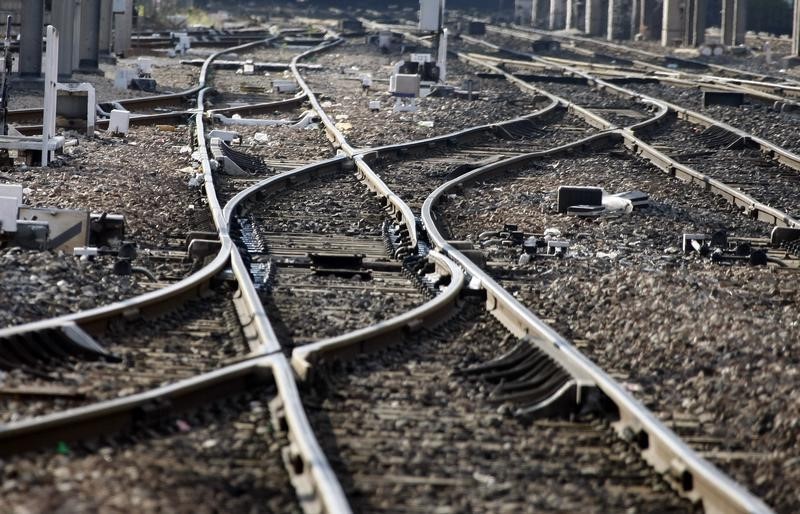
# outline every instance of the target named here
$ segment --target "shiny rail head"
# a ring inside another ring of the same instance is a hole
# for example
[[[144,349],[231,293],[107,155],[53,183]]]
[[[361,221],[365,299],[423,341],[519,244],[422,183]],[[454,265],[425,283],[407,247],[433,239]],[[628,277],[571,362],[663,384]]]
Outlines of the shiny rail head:
[[[345,359],[364,353],[378,351],[392,345],[401,343],[407,334],[416,332],[425,327],[432,328],[448,320],[458,309],[458,303],[465,284],[465,276],[460,267],[439,252],[431,251],[426,256],[413,260],[414,267],[405,271],[426,288],[432,288],[434,296],[424,304],[410,311],[368,327],[353,332],[293,349],[291,362],[297,375],[303,380],[310,380],[313,370],[324,363]]]

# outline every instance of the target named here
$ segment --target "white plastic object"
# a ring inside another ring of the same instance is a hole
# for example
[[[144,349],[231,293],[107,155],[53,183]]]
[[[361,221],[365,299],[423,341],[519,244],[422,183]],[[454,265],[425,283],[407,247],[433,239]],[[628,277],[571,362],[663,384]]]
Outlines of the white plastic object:
[[[152,71],[153,63],[153,59],[146,57],[139,57],[137,60],[137,65],[138,71],[140,75],[150,75]]]
[[[22,205],[23,197],[24,190],[22,185],[18,184],[0,184],[0,197],[9,198],[16,198],[16,206],[18,207]]]
[[[390,77],[390,93],[391,93],[397,96],[414,97],[419,96],[420,84],[420,79],[419,75],[413,74],[395,74]]]
[[[117,134],[127,134],[129,128],[130,116],[130,112],[125,110],[115,109],[111,111],[108,131],[112,133]]]
[[[419,30],[433,32],[438,32],[440,25],[441,0],[420,0],[419,21]]]
[[[124,90],[128,89],[130,83],[133,78],[136,78],[136,74],[133,69],[127,68],[121,68],[116,71],[114,84],[114,88],[120,90]]]
[[[0,229],[4,232],[16,232],[17,228],[17,222],[18,208],[19,208],[16,197],[8,197],[0,196]]]

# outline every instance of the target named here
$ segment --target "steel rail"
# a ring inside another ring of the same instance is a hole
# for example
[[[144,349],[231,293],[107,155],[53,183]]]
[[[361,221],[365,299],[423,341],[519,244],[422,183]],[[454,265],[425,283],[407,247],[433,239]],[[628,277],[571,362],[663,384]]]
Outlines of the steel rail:
[[[465,283],[464,274],[459,266],[439,252],[431,251],[427,256],[436,266],[440,275],[449,275],[451,281],[438,295],[429,301],[407,312],[365,328],[293,349],[291,359],[293,368],[302,381],[309,379],[313,366],[326,359],[344,358],[369,351],[374,351],[402,341],[406,334],[415,331],[424,326],[435,326],[448,319],[457,309],[457,303]]]
[[[69,442],[88,437],[109,434],[123,429],[144,416],[150,406],[163,409],[162,405],[168,405],[170,412],[202,404],[234,389],[230,384],[246,377],[265,362],[272,361],[273,357],[261,356],[256,359],[252,359],[150,390],[131,395],[15,422],[0,425],[0,454],[9,455],[33,450],[62,441]],[[239,384],[235,389],[242,389]]]
[[[227,392],[248,388],[247,381],[240,378],[262,367],[268,367],[277,386],[282,407],[280,411],[284,422],[276,425],[287,427],[291,445],[285,457],[287,470],[303,507],[308,512],[329,512],[346,513],[350,510],[340,485],[316,439],[305,414],[289,363],[284,355],[257,295],[247,269],[230,237],[229,222],[216,197],[207,149],[202,109],[204,94],[211,89],[205,87],[208,66],[204,66],[201,75],[196,124],[197,145],[201,150],[206,192],[223,247],[212,265],[179,284],[207,281],[218,273],[228,261],[240,287],[234,302],[242,304],[251,317],[242,323],[246,338],[251,342],[251,353],[245,357],[245,361],[225,368],[142,393],[7,425],[0,425],[0,440],[15,441],[14,447],[6,446],[10,451],[20,451],[58,440],[81,438],[90,433],[106,433],[110,430],[119,430],[138,420],[146,405],[183,404],[184,396],[193,399],[195,405]],[[116,314],[142,302],[142,296],[97,310],[106,315]],[[145,296],[154,301],[173,301],[173,286]],[[255,42],[211,55],[207,64],[220,55],[263,43]],[[80,321],[84,314],[70,316],[72,320]],[[228,383],[235,378],[235,386]]]
[[[425,228],[432,243],[443,253],[459,263],[474,282],[487,292],[486,308],[517,336],[533,335],[540,349],[560,363],[573,376],[573,381],[561,389],[552,403],[562,400],[570,401],[570,395],[579,403],[594,389],[601,391],[618,408],[619,420],[613,424],[619,435],[628,441],[638,443],[643,456],[657,471],[665,474],[680,493],[695,501],[702,501],[707,512],[772,512],[765,504],[700,457],[610,377],[519,302],[459,250],[449,243],[439,232],[432,209],[450,190],[458,190],[471,181],[485,178],[492,173],[502,173],[527,161],[571,153],[602,141],[615,140],[621,142],[636,139],[631,130],[613,130],[553,149],[511,158],[485,166],[454,179],[438,188],[424,203],[422,215]],[[667,113],[664,103],[653,101],[655,105],[661,106],[661,119]],[[558,405],[540,406],[545,413]],[[509,78],[509,74],[494,68]],[[693,172],[692,177],[701,175]]]
[[[689,180],[725,198],[731,203],[738,206],[763,221],[779,226],[800,227],[800,221],[784,212],[757,201],[745,193],[737,190],[690,167],[679,163],[658,151],[636,136],[635,132],[664,119],[668,112],[674,112],[687,121],[707,127],[714,125],[756,144],[765,155],[795,170],[800,171],[800,157],[768,141],[696,112],[649,96],[643,95],[597,78],[580,70],[564,66],[562,70],[575,76],[584,78],[591,85],[648,103],[662,107],[661,115],[655,118],[626,128],[624,132],[626,139],[626,147],[645,158],[658,167],[685,180]],[[486,66],[510,76],[506,71],[490,66],[487,62]],[[474,58],[476,62],[480,62],[480,58]],[[539,58],[531,56],[534,60]]]
[[[698,80],[722,85],[727,84],[734,84],[745,92],[756,93],[760,90],[773,93],[783,92],[785,96],[779,98],[785,103],[788,97],[800,98],[800,83],[796,80],[787,80],[783,83],[774,82],[778,78],[767,75],[757,74],[734,68],[677,57],[673,58],[690,63],[695,63],[713,70],[741,75],[749,75],[753,78],[729,77],[680,71],[644,61],[632,60],[634,64],[653,71],[657,74],[680,78],[681,76],[690,77],[690,80]],[[620,51],[636,53],[650,59],[665,59],[673,57],[658,54],[641,49],[624,47],[613,43],[589,38],[550,33],[536,29],[530,29],[512,25],[512,29],[504,29],[497,26],[497,30],[503,30],[512,37],[511,32],[516,30],[516,37],[522,36],[526,39],[531,38],[524,33],[530,32],[558,39],[570,40],[592,44],[596,44]],[[797,106],[797,101],[790,101],[791,105]],[[584,52],[594,53],[588,49]],[[579,50],[577,47],[570,50]],[[495,30],[491,26],[490,31]]]
[[[248,47],[252,45],[270,44],[279,39],[281,35],[275,35],[235,47],[237,50],[224,50],[213,54],[204,61],[198,85],[183,91],[161,95],[156,95],[141,97],[127,98],[98,102],[99,106],[105,106],[117,105],[129,110],[135,110],[135,108],[151,108],[175,105],[177,103],[184,103],[191,99],[196,100],[198,94],[205,86],[208,59],[216,60],[219,56]],[[33,108],[29,109],[9,110],[7,116],[8,122],[16,122],[27,121],[35,119],[40,120],[43,115],[43,109]]]
[[[206,113],[209,117],[217,114],[221,114],[227,116],[237,114],[244,116],[255,114],[261,114],[271,112],[278,110],[293,110],[307,101],[307,96],[304,94],[299,94],[291,98],[283,100],[240,106],[214,109],[207,110]]]
[[[10,455],[33,450],[62,441],[66,442],[130,430],[141,424],[205,405],[214,400],[237,391],[247,390],[256,384],[274,382],[280,402],[280,409],[271,401],[273,424],[278,431],[286,430],[290,443],[286,457],[286,467],[292,483],[298,491],[298,499],[306,512],[350,513],[350,509],[335,476],[314,436],[303,409],[299,393],[288,360],[280,353],[269,355],[260,355],[226,367],[140,393],[8,424],[0,424],[0,455]]]
[[[621,81],[638,79],[672,83],[689,87],[702,87],[725,91],[740,92],[763,102],[772,102],[774,106],[784,109],[797,109],[800,105],[794,101],[787,101],[786,96],[775,94],[779,90],[787,91],[795,90],[800,97],[800,88],[792,88],[751,81],[704,75],[690,75],[657,71],[651,74],[636,70],[632,70],[618,66],[550,57],[537,57],[541,61],[520,60],[486,55],[481,58],[498,63],[508,64],[520,67],[550,70],[560,69],[564,66],[590,70],[593,75],[614,78]],[[503,51],[502,47],[476,38],[462,35],[461,38],[466,41],[471,41]],[[517,52],[527,57],[524,52]]]
[[[644,459],[659,472],[665,475],[679,493],[694,501],[701,501],[707,513],[763,513],[772,512],[769,507],[697,454],[613,379],[517,300],[445,238],[439,231],[434,209],[449,192],[458,190],[470,182],[483,179],[492,174],[504,173],[510,168],[539,159],[568,154],[599,138],[623,137],[622,130],[610,134],[596,135],[584,140],[549,150],[509,159],[474,170],[441,186],[428,197],[423,206],[422,216],[429,238],[440,251],[457,262],[473,280],[478,282],[487,295],[486,308],[510,330],[518,336],[533,335],[537,346],[560,364],[573,376],[576,399],[579,403],[594,387],[612,401],[618,410],[619,419],[612,424],[619,436],[630,442],[638,444]]]
[[[360,149],[360,154],[368,161],[387,152],[402,150],[410,150],[416,148],[430,147],[439,144],[454,144],[461,140],[465,140],[477,135],[501,130],[506,126],[526,120],[531,120],[557,112],[564,107],[557,99],[547,97],[550,103],[537,111],[509,120],[476,126],[446,134],[408,142]]]
[[[625,47],[608,41],[604,41],[592,38],[563,34],[558,34],[547,31],[514,25],[510,29],[487,24],[487,31],[499,33],[511,36],[517,35],[533,41],[533,35],[545,36],[563,40],[595,44],[616,50],[639,54],[643,57],[653,59],[676,59],[694,65],[726,73],[732,73],[740,76],[748,76],[753,78],[757,81],[774,80],[771,76],[716,64],[704,62],[682,57],[659,54],[636,48]],[[657,68],[678,74],[699,75],[687,72],[677,72],[672,69],[642,61],[633,61],[647,65],[653,69]],[[796,81],[787,81],[791,87],[797,86]]]
[[[309,99],[313,109],[317,112],[326,128],[330,140],[346,155],[353,160],[353,164],[358,170],[361,178],[368,188],[382,197],[392,209],[392,213],[404,224],[409,235],[408,247],[415,250],[419,241],[416,218],[408,205],[397,196],[369,166],[364,160],[359,151],[349,144],[343,133],[338,129],[319,103],[314,93],[304,79],[297,65],[299,61],[311,55],[331,48],[344,42],[344,40],[339,38],[328,44],[321,45],[297,56],[291,61],[291,67],[294,77]]]
[[[227,263],[232,246],[227,227],[223,222],[222,211],[214,189],[213,178],[209,162],[206,158],[201,164],[203,170],[206,198],[220,238],[221,247],[215,259],[194,274],[164,288],[128,299],[92,309],[48,319],[0,329],[0,338],[13,336],[21,333],[40,331],[51,328],[58,328],[71,324],[76,324],[88,332],[95,334],[103,332],[112,318],[127,318],[155,314],[173,306],[177,302],[196,295],[198,291],[205,289],[212,278],[222,271]],[[197,133],[197,147],[204,150],[206,146],[202,116],[196,115]],[[207,66],[203,66],[198,93],[198,105],[202,105],[203,96],[207,90],[205,87]],[[221,55],[262,43],[256,42],[213,54],[207,59],[212,60]]]
[[[242,258],[239,249],[231,244],[230,263],[240,287],[241,300],[251,316],[251,323],[245,325],[260,342],[261,350],[270,354],[274,363],[272,369],[279,391],[284,416],[291,443],[284,460],[299,501],[306,512],[349,513],[350,509],[346,497],[338,480],[318,442],[305,413],[289,362],[283,354],[280,344],[251,279],[249,270]],[[218,207],[215,218],[221,237],[230,240],[231,217],[239,200],[248,196],[240,194],[233,198],[237,203],[229,202],[224,209]],[[202,163],[204,171],[211,175],[211,170],[204,127],[203,117],[198,115],[197,126],[198,147],[202,148]],[[209,59],[203,67],[201,75],[204,79],[213,60]],[[227,51],[236,51],[254,44],[248,44]],[[213,179],[205,183],[213,192]],[[202,109],[202,99],[198,99],[198,105]]]

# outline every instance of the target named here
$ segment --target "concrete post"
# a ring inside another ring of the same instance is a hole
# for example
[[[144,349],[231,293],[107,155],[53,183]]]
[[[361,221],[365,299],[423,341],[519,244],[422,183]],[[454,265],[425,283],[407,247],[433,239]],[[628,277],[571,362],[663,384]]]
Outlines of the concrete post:
[[[100,17],[100,0],[83,0],[84,4],[82,10],[80,36],[81,40],[79,58],[79,68],[83,71],[94,71],[98,70],[99,64],[99,39]]]
[[[82,27],[82,13],[84,0],[75,0],[75,7],[73,21],[72,59],[72,65],[73,71],[80,69],[80,54]]]
[[[609,0],[608,5],[608,13],[607,40],[622,40],[630,38],[630,23],[631,11],[630,0]]]
[[[607,20],[606,16],[607,12],[607,7],[604,0],[586,0],[585,17],[585,32],[590,35],[597,36],[601,36],[605,35]]]
[[[630,9],[629,24],[628,31],[630,39],[634,39],[638,32],[641,21],[641,6],[642,0],[630,0]]]
[[[572,29],[576,28],[576,18],[574,10],[574,0],[566,0],[565,15],[565,29]]]
[[[547,28],[549,25],[550,0],[533,0],[532,7],[532,16],[531,23],[534,28]]]
[[[133,0],[125,0],[124,5],[125,10],[123,13],[115,12],[114,17],[114,51],[117,55],[124,56],[128,55],[131,50],[131,45],[133,17]]]
[[[704,43],[705,39],[705,27],[707,4],[706,0],[686,0],[685,28],[683,41],[685,45],[689,46],[696,47]]]
[[[586,0],[574,0],[574,15],[575,19],[574,26],[577,30],[585,32],[586,28],[585,22],[586,20],[585,9],[586,11]]]
[[[800,0],[795,0],[794,5],[793,23],[792,38],[792,48],[791,57],[800,57]]]
[[[640,0],[640,5],[639,26],[637,30],[637,37],[644,40],[661,39],[661,30],[663,18],[662,14],[663,6],[656,0]]]
[[[59,45],[58,54],[58,72],[59,80],[67,80],[71,77],[77,57],[77,48],[75,44],[75,39],[79,35],[76,31],[76,18],[79,12],[80,0],[53,0],[51,17],[53,26],[57,29]],[[77,21],[79,27],[79,18]]]
[[[683,25],[684,11],[682,6],[683,0],[664,0],[663,7],[661,42],[662,46],[674,46],[682,41],[684,28]]]
[[[50,140],[55,137],[56,113],[56,92],[58,77],[58,65],[60,61],[58,53],[60,49],[60,44],[58,31],[53,25],[47,26],[47,40],[44,69],[45,67],[42,139],[41,166],[46,167],[53,156],[50,150]],[[56,6],[54,1],[54,11]]]
[[[563,30],[566,26],[566,4],[567,0],[550,0],[550,5],[549,30]]]
[[[514,22],[521,25],[528,25],[531,23],[532,15],[532,10],[533,0],[515,0],[515,9]]]
[[[30,78],[40,78],[42,71],[42,51],[43,49],[42,40],[44,13],[44,0],[28,0],[22,3],[21,22],[20,54],[19,73],[21,77]]]
[[[113,7],[112,2],[114,0],[101,0],[100,5],[99,36],[98,37],[99,55],[101,59],[109,59],[111,55],[112,45]]]
[[[745,40],[747,29],[747,0],[734,0],[734,10],[733,19],[734,23],[733,32],[734,39],[733,44],[738,45],[745,44]]]

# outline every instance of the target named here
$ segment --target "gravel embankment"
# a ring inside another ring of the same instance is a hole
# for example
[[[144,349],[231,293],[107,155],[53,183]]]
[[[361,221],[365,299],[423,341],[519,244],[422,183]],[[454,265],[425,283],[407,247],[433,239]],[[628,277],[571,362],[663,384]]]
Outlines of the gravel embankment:
[[[795,136],[800,128],[800,117],[797,113],[775,111],[771,106],[760,103],[745,104],[739,107],[733,107],[714,105],[704,108],[702,104],[702,91],[698,88],[686,88],[664,84],[626,84],[624,87],[646,95],[652,96],[701,113],[757,136],[761,137],[783,148],[796,153],[800,152],[800,143]]]
[[[56,167],[9,168],[0,173],[0,183],[19,183],[29,190],[26,203],[34,207],[50,207],[79,209],[125,215],[127,225],[126,238],[138,242],[141,247],[164,247],[168,238],[176,236],[183,238],[188,231],[210,229],[203,190],[187,186],[193,175],[187,128],[178,126],[175,132],[161,131],[154,127],[134,127],[124,139],[99,134],[93,138],[78,137],[76,146],[68,147]]]
[[[209,405],[200,410],[182,414],[171,414],[152,426],[145,426],[126,436],[109,436],[78,445],[65,445],[4,460],[0,473],[3,493],[0,497],[0,511],[17,513],[28,512],[67,512],[79,514],[99,512],[134,512],[146,513],[179,512],[207,513],[222,512],[274,512],[297,513],[301,511],[283,464],[281,448],[288,444],[285,436],[274,431],[270,418],[268,400],[276,395],[273,387],[259,386],[250,391]]]
[[[516,223],[527,233],[540,233],[552,227],[571,242],[570,256],[562,260],[533,260],[528,266],[518,262],[520,251],[486,240],[491,270],[512,293],[582,349],[593,360],[624,382],[628,388],[713,462],[781,512],[795,512],[800,505],[793,491],[798,478],[793,462],[800,459],[795,447],[797,408],[790,392],[796,388],[800,333],[796,324],[800,291],[787,280],[787,272],[778,269],[718,266],[703,258],[680,254],[682,233],[711,233],[722,228],[732,237],[767,237],[770,227],[743,216],[718,197],[686,185],[633,159],[595,155],[578,159],[543,161],[505,180],[492,180],[474,185],[441,208],[453,238],[478,240],[480,232],[502,229],[503,223]],[[554,204],[557,185],[603,186],[609,192],[640,190],[650,193],[651,207],[620,217],[585,219],[556,214]]]
[[[265,242],[265,253],[250,256],[258,263],[273,259],[278,261],[274,281],[264,299],[268,313],[282,341],[288,348],[364,327],[407,311],[425,301],[425,297],[415,288],[414,284],[400,273],[398,264],[386,255],[381,226],[386,216],[373,195],[351,173],[312,181],[302,186],[282,191],[260,200],[249,217],[257,235]],[[319,275],[312,269],[279,264],[281,259],[295,260],[307,253],[331,253],[339,255],[363,254],[369,261],[398,266],[397,270],[375,271],[369,280],[364,273],[352,277],[335,274]]]
[[[392,72],[392,64],[399,56],[384,56],[376,48],[359,43],[337,48],[304,61],[324,65],[325,71],[308,70],[302,73],[322,103],[323,107],[354,146],[378,146],[425,138],[456,131],[465,128],[514,118],[537,110],[537,104],[532,96],[521,94],[517,87],[501,80],[477,79],[475,89],[481,91],[481,98],[473,101],[452,97],[448,98],[428,97],[419,100],[417,113],[393,112],[394,99],[389,95],[387,81]],[[480,71],[451,60],[448,65],[448,83],[461,87],[464,78]],[[366,94],[362,92],[360,77],[369,73],[374,81],[371,90]],[[370,100],[381,101],[381,109],[376,112],[369,111],[368,104]]]
[[[115,275],[112,271],[114,258],[98,258],[92,261],[86,261],[58,252],[43,252],[13,248],[0,249],[0,328],[6,327],[97,307],[146,292],[145,283],[148,279],[135,275],[130,277]],[[160,275],[169,270],[151,269]]]
[[[493,386],[478,379],[452,375],[453,370],[494,359],[515,344],[501,325],[477,304],[467,304],[464,312],[435,331],[424,330],[395,348],[362,356],[323,373],[325,389],[305,393],[304,402],[313,427],[356,512],[426,511],[443,513],[470,512],[681,512],[689,510],[649,468],[608,429],[593,419],[580,419],[574,422],[540,421],[527,425],[505,415],[486,399]]]

